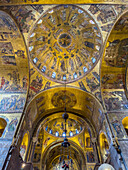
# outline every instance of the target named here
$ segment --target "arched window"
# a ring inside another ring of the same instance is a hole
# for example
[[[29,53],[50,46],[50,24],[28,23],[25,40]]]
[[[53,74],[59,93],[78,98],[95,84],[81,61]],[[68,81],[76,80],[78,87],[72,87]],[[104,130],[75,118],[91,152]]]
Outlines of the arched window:
[[[92,148],[92,144],[91,139],[92,134],[91,131],[89,127],[85,128],[85,147],[88,148]]]
[[[7,124],[7,122],[2,118],[0,118],[0,137],[1,137]]]
[[[28,140],[29,138],[28,133],[27,131],[24,135],[23,140],[22,138],[22,142],[20,148],[20,155],[22,156],[23,160],[24,160],[27,149],[28,145]]]
[[[122,121],[122,123],[127,134],[128,136],[128,117],[125,117]]]
[[[106,137],[104,133],[102,132],[100,135],[99,140],[100,138],[100,145],[101,153],[103,157],[103,158],[105,161],[108,156],[109,150],[109,145]]]

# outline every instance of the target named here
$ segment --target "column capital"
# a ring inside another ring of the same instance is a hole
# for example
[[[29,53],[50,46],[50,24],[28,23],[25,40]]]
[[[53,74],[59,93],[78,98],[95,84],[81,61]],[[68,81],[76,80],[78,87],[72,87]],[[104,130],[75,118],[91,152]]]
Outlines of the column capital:
[[[38,137],[33,137],[32,139],[33,143],[37,143],[38,139]]]

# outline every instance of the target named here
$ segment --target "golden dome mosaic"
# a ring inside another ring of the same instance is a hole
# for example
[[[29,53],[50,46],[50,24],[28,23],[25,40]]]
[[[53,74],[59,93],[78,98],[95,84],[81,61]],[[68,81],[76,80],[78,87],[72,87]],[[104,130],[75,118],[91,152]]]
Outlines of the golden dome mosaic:
[[[29,53],[31,61],[34,65],[42,74],[48,78],[52,79],[54,81],[62,83],[64,82],[68,83],[79,79],[88,74],[94,67],[98,61],[100,57],[102,46],[102,37],[98,26],[93,18],[86,11],[79,7],[72,5],[59,5],[49,10],[41,16],[35,25],[31,32],[29,39]]]
[[[67,121],[66,127],[67,129],[66,135],[64,130],[65,128],[65,122],[63,118],[57,118],[59,119],[54,119],[48,122],[44,125],[44,130],[48,132],[50,134],[57,137],[63,137],[67,136],[68,137],[72,137],[77,135],[81,133],[84,128],[82,128],[83,124],[80,122],[71,118],[70,117]]]

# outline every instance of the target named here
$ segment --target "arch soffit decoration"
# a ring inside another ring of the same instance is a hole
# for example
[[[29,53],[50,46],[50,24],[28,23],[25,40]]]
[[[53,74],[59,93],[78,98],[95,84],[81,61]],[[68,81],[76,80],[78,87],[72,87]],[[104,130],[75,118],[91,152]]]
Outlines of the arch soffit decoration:
[[[58,141],[57,143],[51,144],[46,148],[42,155],[42,164],[45,164],[45,162],[47,158],[48,154],[49,156],[50,151],[55,149],[60,146],[61,146],[62,141]],[[82,165],[86,165],[86,161],[84,160],[86,160],[85,155],[83,151],[80,147],[79,145],[78,145],[74,142],[69,140],[71,144],[73,150],[76,151],[77,151],[77,153],[81,156],[79,157],[83,159],[81,159],[82,161]],[[61,151],[62,150],[59,150],[59,154],[62,154]],[[57,156],[56,154],[55,156]]]
[[[126,105],[121,103],[125,102],[127,102],[126,94],[127,94],[128,79],[127,72],[128,72],[127,65],[128,60],[127,57],[127,52],[125,47],[123,46],[127,46],[128,42],[128,33],[125,26],[127,26],[126,21],[128,17],[128,11],[125,11],[116,21],[110,33],[109,33],[104,46],[104,52],[102,57],[101,66],[101,71],[100,75],[101,83],[101,94],[104,106],[105,106],[106,111],[112,111],[127,110],[127,107],[124,106]],[[114,104],[111,100],[112,98],[114,102],[116,102],[118,106],[113,108]],[[121,28],[121,22],[123,23]]]
[[[7,85],[3,87],[1,87],[1,91],[5,93],[15,92],[20,93],[27,93],[29,80],[29,74],[28,62],[27,49],[25,41],[23,36],[20,31],[18,26],[14,19],[7,13],[4,11],[0,10],[1,16],[1,37],[0,41],[1,49],[1,55],[3,55],[5,56],[2,56],[1,63],[0,68],[1,66],[1,75],[4,84],[1,85]]]
[[[18,26],[14,19],[7,13],[5,11],[1,10],[0,11],[0,21],[1,25],[0,29],[1,33],[0,40],[0,50],[1,48],[0,55],[1,56],[0,63],[0,75],[1,79],[0,96],[0,106],[1,110],[0,111],[2,116],[7,118],[9,120],[8,125],[5,129],[4,134],[6,135],[1,137],[3,138],[7,138],[5,137],[12,139],[16,129],[16,127],[18,123],[24,108],[26,101],[28,91],[29,79],[29,72],[28,63],[27,50],[23,35],[22,35]],[[10,127],[12,123],[13,129],[13,133],[9,132],[7,128],[11,128]],[[2,101],[4,101],[4,106],[2,106]]]
[[[89,123],[90,121],[91,127],[93,127],[93,125],[95,130],[96,128],[97,134],[100,129],[102,120],[100,120],[104,118],[103,114],[104,115],[102,106],[99,102],[93,95],[83,91],[76,88],[67,87],[66,90],[66,96],[67,100],[66,107],[67,112],[71,113],[75,113],[76,115],[80,116],[84,119],[88,120]],[[27,116],[29,117],[29,121],[31,121],[31,125],[38,129],[37,131],[39,131],[39,130],[38,127],[42,120],[51,114],[62,112],[64,111],[65,104],[64,100],[65,92],[65,88],[60,86],[59,88],[59,86],[55,88],[52,88],[43,92],[42,92],[34,97],[33,99],[28,105],[25,112],[26,112],[26,118]],[[95,112],[94,110],[95,107]]]

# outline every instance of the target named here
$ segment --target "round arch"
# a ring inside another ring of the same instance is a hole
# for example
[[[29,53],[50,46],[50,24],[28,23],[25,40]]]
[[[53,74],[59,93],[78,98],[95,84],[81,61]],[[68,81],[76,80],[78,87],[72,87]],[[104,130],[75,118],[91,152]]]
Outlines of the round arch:
[[[32,149],[29,154],[28,157],[30,158],[27,160],[32,160],[35,167],[38,162],[38,167],[39,169],[39,164],[41,164],[41,159],[42,155],[44,155],[47,149],[48,148],[53,145],[54,145],[59,142],[60,144],[64,138],[60,135],[62,131],[62,124],[63,120],[61,119],[62,117],[63,112],[57,112],[59,113],[55,113],[47,117],[43,120],[42,121],[39,126],[38,129],[35,134],[36,136],[32,138],[36,141],[34,146],[30,147]],[[85,133],[90,135],[92,139],[95,135],[95,134],[93,130],[86,121],[77,115],[68,112],[69,117],[67,121],[67,129],[68,133],[71,129],[73,133],[73,136],[67,136],[71,143],[75,143],[73,144],[76,145],[83,151],[85,155],[84,154],[85,158],[87,156],[88,157],[88,161],[92,161],[90,158],[89,154],[92,154],[93,156],[93,150],[94,152],[92,145],[85,146]],[[58,131],[60,136],[56,136],[56,131]],[[53,159],[56,160],[57,160],[60,158],[56,155],[57,156]],[[82,128],[80,132],[79,129],[80,131],[79,125],[80,127],[82,122]],[[54,162],[53,160],[53,164],[55,164],[56,161]],[[79,164],[82,166],[82,163]],[[51,133],[51,129],[52,127],[52,131]],[[86,154],[87,151],[88,152],[87,155]],[[96,152],[96,156],[97,158],[97,154]],[[33,143],[32,141],[31,145]],[[31,156],[32,154],[33,156],[33,157]],[[58,166],[60,165],[55,165]],[[76,131],[77,129],[77,133]]]
[[[127,58],[127,50],[126,46],[128,45],[128,33],[125,22],[127,21],[128,15],[128,11],[124,13],[116,20],[116,21],[113,27],[106,40],[105,46],[104,47],[104,51],[101,64],[101,93],[103,101],[106,111],[110,111],[125,110],[128,108],[127,104],[126,91],[126,84],[127,78],[126,74]]]
[[[7,123],[5,119],[1,118],[0,119],[0,137],[1,137],[7,125]]]
[[[65,104],[64,97],[66,92],[66,99],[67,97],[66,106],[66,111],[77,115],[81,117],[87,121],[91,126],[94,129],[95,133],[99,131],[101,126],[102,126],[104,115],[104,111],[101,104],[92,94],[70,86],[66,87],[66,91],[65,93],[65,88],[61,86],[59,86],[49,89],[45,91],[41,92],[32,99],[28,105],[25,112],[26,112],[26,117],[28,113],[29,115],[29,121],[34,128],[33,134],[35,134],[39,126],[43,119],[51,115],[52,114],[62,112],[64,111]]]
[[[127,136],[128,134],[128,116],[126,117],[122,120],[122,123],[126,132]]]
[[[82,169],[80,170],[86,169],[86,158],[85,158],[83,150],[75,143],[69,140],[70,144],[70,148],[66,149],[65,148],[65,152],[63,149],[61,145],[62,141],[60,141],[54,144],[52,144],[47,148],[46,149],[43,155],[42,156],[42,164],[45,170],[49,170],[48,169],[50,166],[51,168],[57,165],[61,166],[61,162],[64,158],[65,159],[65,163],[69,164],[70,166],[71,162],[71,158],[72,160],[72,166],[73,166],[78,169],[76,170]],[[56,163],[60,160],[60,164]],[[59,160],[57,161],[56,160],[57,158]],[[53,157],[50,155],[54,155]],[[69,158],[66,157],[70,156],[69,157]],[[61,157],[61,161],[60,158],[60,156]],[[70,162],[70,163],[68,162],[69,160]],[[55,161],[55,164],[54,162]]]
[[[45,151],[45,148],[51,144],[54,143],[60,139],[55,136],[55,134],[50,136],[50,134],[46,132],[45,132],[44,128],[41,132],[42,127],[45,123],[50,121],[49,118],[52,117],[52,120],[56,114],[56,118],[62,117],[62,115],[64,111],[65,106],[65,102],[66,102],[66,110],[69,114],[69,118],[71,118],[70,115],[74,115],[73,119],[78,118],[76,119],[78,122],[78,119],[82,119],[86,122],[90,129],[88,133],[92,132],[91,137],[96,138],[96,137],[102,126],[104,118],[104,114],[102,106],[100,102],[91,94],[81,90],[77,88],[74,88],[70,86],[66,87],[65,91],[65,87],[59,86],[58,87],[52,88],[42,92],[35,96],[31,102],[28,105],[25,112],[26,112],[25,118],[28,123],[31,133],[31,139],[32,139],[29,144],[29,150],[27,151],[26,160],[28,161],[33,160],[35,165],[40,162],[42,153]],[[97,145],[95,143],[94,149],[89,144],[86,148],[88,149],[87,154],[85,154],[88,159],[87,161],[95,163],[95,161],[99,159],[98,156],[98,150],[96,149]],[[78,135],[72,137],[76,139],[76,143],[80,146],[82,150],[86,150],[85,147],[86,142],[85,141],[85,133],[80,133],[79,136]],[[89,160],[89,156],[94,156],[95,151],[96,159]],[[46,147],[42,147],[40,144],[41,144],[46,146]],[[65,101],[65,94],[67,100]],[[57,126],[60,126],[59,122]],[[85,130],[88,131],[88,128]],[[73,141],[75,140],[70,139]]]
[[[99,140],[100,148],[103,160],[105,161],[107,159],[109,147],[109,143],[106,136],[104,132],[101,132],[99,136]]]
[[[25,156],[28,148],[29,140],[29,132],[27,132],[29,131],[25,132],[23,137],[22,140],[20,147],[20,154],[23,160],[25,159]]]

